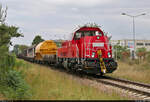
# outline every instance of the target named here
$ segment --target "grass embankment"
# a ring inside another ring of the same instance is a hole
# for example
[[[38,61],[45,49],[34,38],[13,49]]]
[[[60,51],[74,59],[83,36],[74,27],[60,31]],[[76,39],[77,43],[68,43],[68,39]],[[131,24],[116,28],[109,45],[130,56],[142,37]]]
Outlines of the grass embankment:
[[[69,75],[65,73],[54,70],[52,70],[48,67],[42,66],[36,64],[32,64],[28,62],[26,62],[22,61],[27,65],[30,65],[30,68],[17,68],[20,70],[24,70],[26,76],[26,80],[30,86],[31,87],[32,95],[31,99],[41,100],[88,100],[92,99],[109,100],[120,100],[126,99],[128,98],[123,98],[119,96],[114,93],[106,93],[93,87],[88,85],[84,85],[76,81]]]
[[[138,64],[139,63],[134,63],[133,61],[125,62],[118,61],[118,69],[114,72],[111,74],[108,75],[119,78],[123,78],[128,80],[141,82],[150,84],[150,63],[146,62],[142,62]]]

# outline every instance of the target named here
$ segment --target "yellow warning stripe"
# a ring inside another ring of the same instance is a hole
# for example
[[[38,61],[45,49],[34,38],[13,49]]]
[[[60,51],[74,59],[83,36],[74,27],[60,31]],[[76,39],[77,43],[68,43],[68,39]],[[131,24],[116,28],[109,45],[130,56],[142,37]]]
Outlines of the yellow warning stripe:
[[[100,64],[101,72],[106,73],[106,67],[102,57],[102,52],[103,51],[99,50],[97,52],[100,62]]]

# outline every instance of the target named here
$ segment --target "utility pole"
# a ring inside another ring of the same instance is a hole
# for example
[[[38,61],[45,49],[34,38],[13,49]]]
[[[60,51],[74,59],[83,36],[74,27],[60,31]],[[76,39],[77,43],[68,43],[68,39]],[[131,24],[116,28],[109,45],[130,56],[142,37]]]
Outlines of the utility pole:
[[[117,60],[117,46],[116,48],[116,62]]]
[[[122,13],[122,15],[126,15],[127,16],[132,17],[133,21],[133,39],[134,45],[132,53],[133,53],[132,56],[133,54],[132,58],[134,61],[135,57],[135,52],[136,50],[135,45],[136,47],[135,40],[136,40],[135,35],[135,17],[142,16],[142,15],[146,15],[146,13],[144,13],[137,15],[133,16],[125,13]]]

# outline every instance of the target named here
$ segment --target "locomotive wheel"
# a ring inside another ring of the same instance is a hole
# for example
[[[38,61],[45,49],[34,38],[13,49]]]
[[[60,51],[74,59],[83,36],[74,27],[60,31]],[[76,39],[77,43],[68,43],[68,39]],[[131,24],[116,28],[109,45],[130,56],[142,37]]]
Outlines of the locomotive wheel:
[[[101,76],[103,76],[105,74],[101,72],[100,75]]]

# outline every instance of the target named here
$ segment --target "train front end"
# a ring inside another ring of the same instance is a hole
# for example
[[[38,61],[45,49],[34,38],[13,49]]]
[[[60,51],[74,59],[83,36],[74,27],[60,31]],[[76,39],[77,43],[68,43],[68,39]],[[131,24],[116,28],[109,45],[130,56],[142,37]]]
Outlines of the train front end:
[[[104,34],[102,30],[101,32],[101,29],[94,27],[84,27],[76,31],[74,41],[76,42],[79,49],[79,54],[80,62],[84,71],[86,71],[88,73],[98,74],[99,73],[103,74],[106,73],[111,73],[117,69],[117,63],[112,57],[112,48],[110,43],[109,45],[109,40],[107,36],[105,35]]]
[[[74,34],[72,38],[72,40],[63,42],[61,48],[58,48],[57,55],[57,61],[58,65],[62,65],[65,69],[70,70],[83,71],[87,73],[96,74],[112,73],[112,72],[116,70],[117,66],[117,64],[113,58],[112,57],[112,51],[110,43],[109,45],[109,40],[108,38],[103,32],[100,28],[96,27],[88,27],[84,26],[74,32]]]

